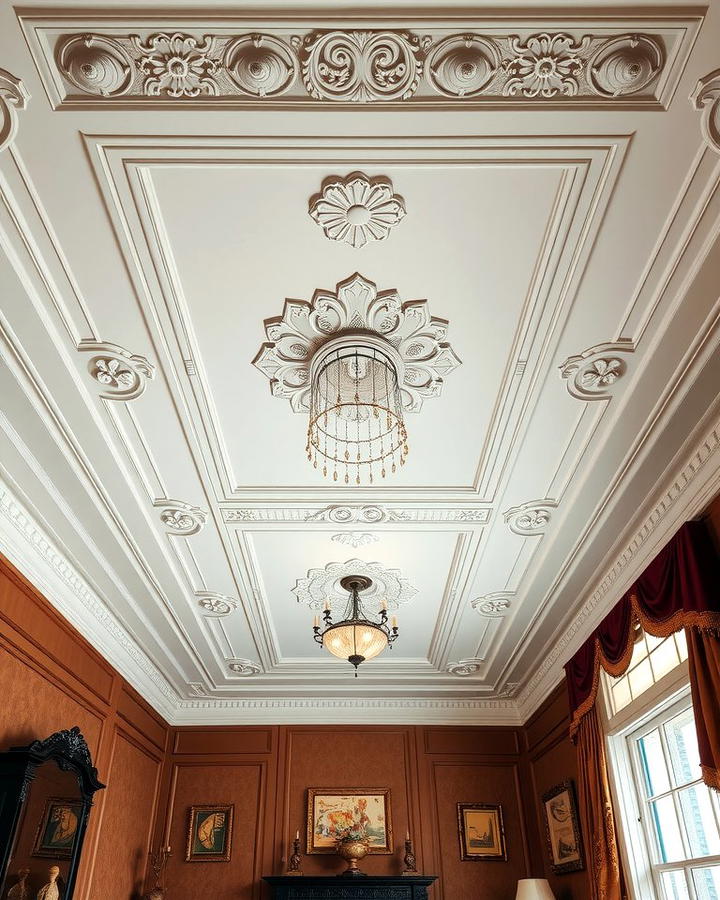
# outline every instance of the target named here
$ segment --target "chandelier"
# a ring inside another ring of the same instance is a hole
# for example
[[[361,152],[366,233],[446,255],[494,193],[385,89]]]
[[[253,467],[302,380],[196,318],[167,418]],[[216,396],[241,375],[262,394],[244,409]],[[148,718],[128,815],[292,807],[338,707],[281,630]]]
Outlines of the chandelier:
[[[344,577],[340,581],[340,586],[349,592],[349,601],[342,620],[333,624],[329,603],[326,603],[323,615],[324,628],[321,628],[319,617],[315,617],[313,628],[314,640],[338,658],[345,659],[355,667],[355,678],[359,664],[378,655],[387,647],[391,646],[398,636],[397,620],[394,615],[389,628],[387,610],[384,600],[379,615],[379,623],[369,620],[363,608],[359,594],[372,586],[372,580],[366,576],[353,575]]]
[[[313,357],[311,368],[310,411],[306,450],[309,459],[315,468],[322,467],[323,476],[349,483],[374,482],[376,477],[396,472],[398,466],[404,465],[408,450],[400,387],[403,362],[395,347],[379,335],[361,332],[342,335],[327,342]]]

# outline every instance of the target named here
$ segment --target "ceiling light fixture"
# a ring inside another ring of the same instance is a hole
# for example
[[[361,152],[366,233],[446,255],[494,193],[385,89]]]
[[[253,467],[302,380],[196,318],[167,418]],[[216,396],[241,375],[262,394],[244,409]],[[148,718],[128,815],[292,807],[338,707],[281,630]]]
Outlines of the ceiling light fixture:
[[[393,616],[389,627],[386,605],[381,606],[379,622],[370,621],[362,605],[359,594],[372,586],[372,580],[364,576],[350,575],[341,579],[340,586],[349,592],[349,601],[342,620],[333,624],[329,602],[326,603],[323,615],[324,628],[321,628],[319,616],[315,617],[313,629],[315,641],[339,659],[345,659],[355,667],[355,678],[359,664],[378,655],[387,647],[391,646],[398,636],[397,618]]]
[[[400,388],[403,362],[395,347],[380,336],[366,333],[339,336],[325,344],[312,360],[310,412],[306,450],[309,459],[317,469],[321,465],[324,476],[358,485],[366,479],[371,484],[378,475],[383,478],[404,464],[408,451]]]

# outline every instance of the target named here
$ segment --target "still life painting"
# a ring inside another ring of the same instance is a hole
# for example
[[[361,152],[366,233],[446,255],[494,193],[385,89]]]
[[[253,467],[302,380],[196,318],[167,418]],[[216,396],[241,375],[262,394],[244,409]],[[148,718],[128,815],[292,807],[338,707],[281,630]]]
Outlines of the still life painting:
[[[560,874],[581,870],[584,866],[578,817],[572,781],[566,781],[557,785],[544,794],[542,798],[546,827],[546,835],[553,873]]]
[[[33,852],[34,856],[62,859],[71,857],[76,836],[83,812],[83,804],[76,799],[50,798],[46,802],[45,807],[38,831]]]
[[[234,806],[228,803],[227,805],[193,806],[190,810],[189,830],[186,857],[186,861],[229,861],[231,852]]]
[[[393,852],[390,810],[389,789],[312,789],[308,790],[307,833],[307,853],[335,853],[336,842],[347,838],[368,841],[370,853],[388,854]]]
[[[507,856],[501,806],[497,804],[465,803],[457,803],[461,860],[466,861],[494,860],[507,861]]]

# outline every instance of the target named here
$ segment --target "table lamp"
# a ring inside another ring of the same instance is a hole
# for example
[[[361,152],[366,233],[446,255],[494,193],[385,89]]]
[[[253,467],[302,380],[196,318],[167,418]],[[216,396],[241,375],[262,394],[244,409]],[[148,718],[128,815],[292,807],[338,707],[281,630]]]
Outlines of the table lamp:
[[[516,900],[556,900],[547,879],[520,879],[518,884]]]

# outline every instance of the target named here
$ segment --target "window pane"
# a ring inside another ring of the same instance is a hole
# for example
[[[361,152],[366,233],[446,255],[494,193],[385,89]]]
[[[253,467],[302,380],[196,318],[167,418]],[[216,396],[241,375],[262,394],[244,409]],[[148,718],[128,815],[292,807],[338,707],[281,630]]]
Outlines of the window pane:
[[[638,741],[638,748],[645,779],[646,796],[654,796],[665,792],[670,789],[670,782],[658,728],[654,730]]]
[[[670,795],[649,804],[650,810],[656,833],[660,862],[671,862],[685,858],[685,853],[673,800]]]
[[[698,900],[720,900],[720,866],[713,866],[711,867],[692,869],[693,884],[695,888]]]
[[[690,707],[666,723],[664,727],[669,749],[674,780],[676,785],[682,785],[699,778],[701,774],[693,710]]]
[[[613,708],[616,713],[631,702],[632,698],[627,677],[625,676],[613,681],[611,685]]]
[[[675,633],[674,637],[677,645],[680,657],[683,661],[688,658],[687,642],[684,630]]]
[[[679,660],[675,643],[673,639],[669,638],[664,641],[652,652],[650,656],[654,677],[656,681],[676,667],[679,663]]]
[[[646,658],[633,669],[629,671],[628,676],[633,697],[637,697],[653,684],[653,677],[649,659]]]
[[[720,854],[720,841],[707,787],[703,784],[699,784],[684,789],[678,793],[684,822],[690,845],[691,856],[698,857]]]
[[[657,637],[652,635],[647,632],[644,632],[645,639],[650,652],[664,642],[667,638]]]
[[[689,895],[684,870],[678,870],[676,871],[664,872],[662,875],[662,881],[665,898],[665,900],[689,900]]]

